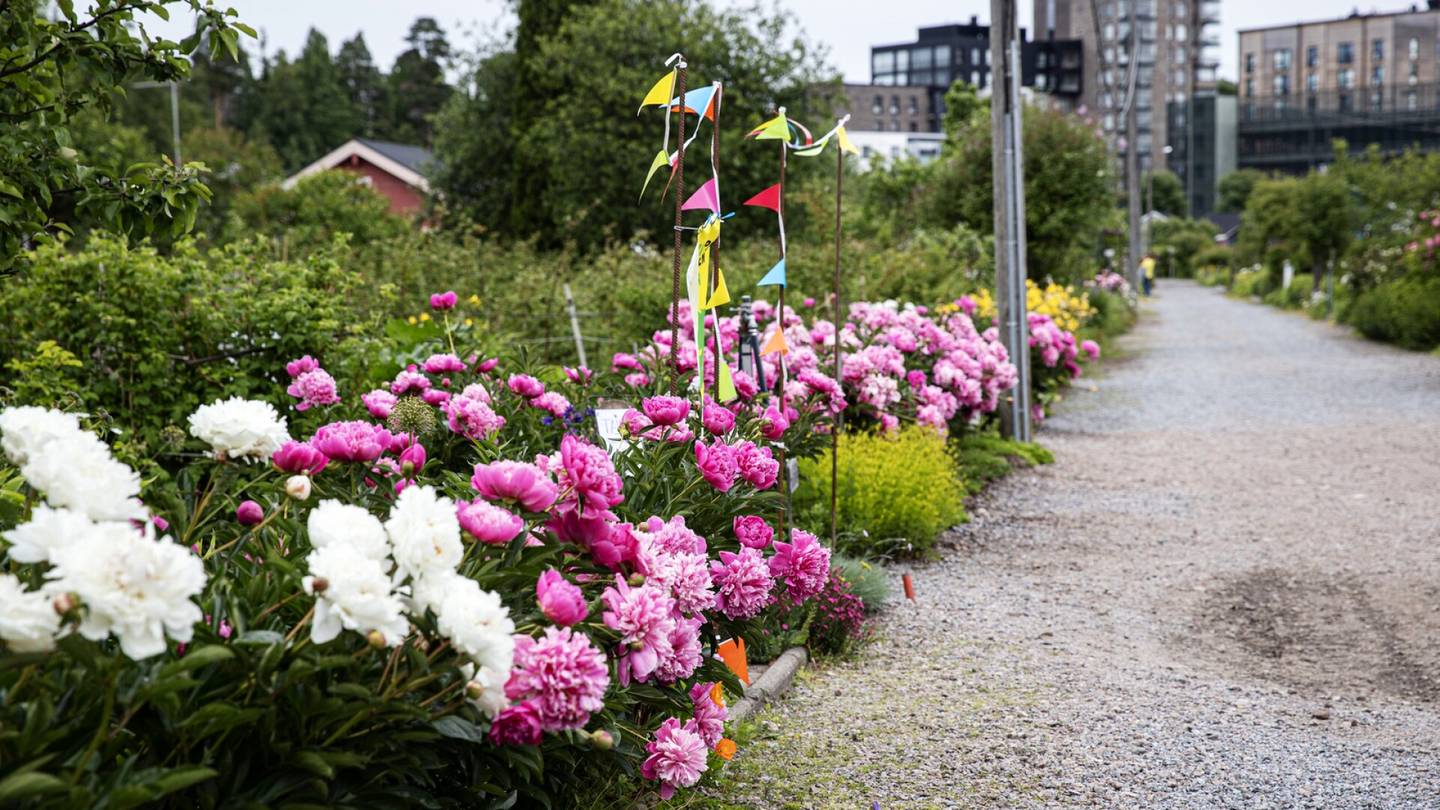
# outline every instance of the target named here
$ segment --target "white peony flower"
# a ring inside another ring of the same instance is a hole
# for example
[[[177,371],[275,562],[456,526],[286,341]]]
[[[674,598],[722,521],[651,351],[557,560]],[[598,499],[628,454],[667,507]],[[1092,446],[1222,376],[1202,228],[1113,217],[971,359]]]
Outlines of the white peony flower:
[[[138,499],[140,491],[140,477],[131,468],[113,458],[107,445],[93,434],[84,431],[47,442],[40,452],[32,454],[21,467],[21,474],[31,486],[44,492],[51,505],[67,507],[95,520],[144,520],[148,517]]]
[[[505,692],[504,687],[510,676],[509,670],[502,672],[483,667],[478,668],[472,663],[467,663],[458,668],[467,680],[466,696],[472,704],[491,720],[510,704]]]
[[[454,501],[438,495],[432,486],[412,486],[406,488],[398,497],[385,526],[392,545],[392,555],[401,572],[416,579],[441,571],[455,572],[463,557],[464,551]]]
[[[297,474],[287,478],[285,485],[285,490],[288,496],[299,501],[304,501],[309,499],[312,489],[312,482],[309,476]]]
[[[76,593],[81,600],[83,620],[77,630],[88,639],[99,640],[112,633],[118,637],[123,652],[132,659],[143,659],[166,651],[166,635],[179,642],[190,642],[194,625],[202,619],[202,612],[191,600],[204,589],[206,578],[201,559],[183,547],[120,522],[104,522],[84,538],[53,551],[53,568],[48,574],[56,590]]]
[[[28,406],[0,409],[0,447],[16,466],[23,465],[33,456],[38,454],[46,444],[52,441],[84,433],[75,415],[50,409]]]
[[[13,653],[47,652],[54,648],[54,639],[59,629],[60,619],[52,604],[52,595],[46,591],[26,591],[18,578],[8,573],[0,573],[0,637]]]
[[[290,440],[285,421],[269,403],[232,397],[199,407],[189,418],[190,433],[210,445],[217,458],[268,460],[283,443]]]
[[[408,600],[410,614],[416,616],[423,615],[426,610],[433,610],[438,614],[440,604],[451,587],[451,580],[463,578],[457,572],[441,569],[437,569],[412,580]]]
[[[379,560],[360,555],[350,545],[335,543],[311,552],[306,559],[310,574],[302,579],[306,593],[317,596],[311,631],[311,639],[317,643],[325,643],[337,637],[342,629],[368,634],[376,630],[383,636],[387,646],[395,647],[403,642],[409,631],[409,624],[404,614],[402,601],[392,590],[392,584],[384,563]],[[317,593],[316,584],[321,579],[324,585]]]
[[[41,503],[35,507],[30,521],[0,535],[11,544],[8,550],[9,557],[17,562],[33,564],[52,561],[57,551],[88,536],[97,529],[96,524],[84,515],[64,508],[53,508]]]
[[[477,582],[461,575],[449,579],[445,593],[439,600],[437,628],[450,639],[452,645],[483,669],[509,673],[513,665],[514,643],[512,636],[515,628],[506,608],[496,593],[482,590]]]
[[[338,546],[347,547],[355,553],[373,560],[382,561],[390,554],[390,546],[385,529],[380,520],[363,508],[333,500],[321,501],[308,515],[307,527],[312,547],[316,549]]]

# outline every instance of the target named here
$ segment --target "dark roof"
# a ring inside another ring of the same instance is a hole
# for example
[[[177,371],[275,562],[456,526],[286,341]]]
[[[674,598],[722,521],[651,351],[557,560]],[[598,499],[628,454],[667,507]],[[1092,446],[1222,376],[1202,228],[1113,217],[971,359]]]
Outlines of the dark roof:
[[[1242,217],[1239,213],[1225,212],[1213,212],[1204,217],[1219,228],[1222,236],[1227,237],[1227,244],[1234,241],[1235,232],[1241,224]]]
[[[423,147],[409,144],[403,144],[369,139],[357,138],[358,142],[380,153],[386,157],[422,175],[426,173],[434,159],[432,153]]]

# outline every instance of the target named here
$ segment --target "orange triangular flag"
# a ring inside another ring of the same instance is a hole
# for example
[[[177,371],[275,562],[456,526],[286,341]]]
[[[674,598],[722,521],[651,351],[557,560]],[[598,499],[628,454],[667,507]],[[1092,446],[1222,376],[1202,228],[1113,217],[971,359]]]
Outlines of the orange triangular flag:
[[[779,353],[783,356],[788,356],[788,346],[782,329],[776,329],[761,351],[761,355],[764,356],[775,353]]]
[[[748,665],[744,640],[732,638],[721,643],[717,648],[719,656],[729,669],[744,683],[748,686],[751,682],[748,672]]]

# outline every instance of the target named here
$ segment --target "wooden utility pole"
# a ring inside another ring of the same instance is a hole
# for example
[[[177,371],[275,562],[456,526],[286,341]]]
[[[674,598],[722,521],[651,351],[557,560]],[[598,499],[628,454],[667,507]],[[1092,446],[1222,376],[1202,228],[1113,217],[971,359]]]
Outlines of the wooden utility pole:
[[[1031,436],[1028,314],[1026,306],[1026,251],[1022,121],[1023,105],[1020,98],[1020,54],[1015,0],[991,0],[991,100],[996,292],[997,307],[996,324],[1011,360],[1017,370],[1017,383],[1009,402],[1001,406],[1001,427],[1003,435],[1028,442]]]

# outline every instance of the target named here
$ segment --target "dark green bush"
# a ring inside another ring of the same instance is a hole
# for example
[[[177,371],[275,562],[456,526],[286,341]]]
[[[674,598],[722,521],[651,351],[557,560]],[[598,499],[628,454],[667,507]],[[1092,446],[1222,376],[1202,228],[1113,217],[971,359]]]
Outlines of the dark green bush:
[[[862,599],[867,613],[878,612],[890,595],[891,587],[887,571],[878,564],[854,557],[834,553],[831,561],[832,567],[849,583],[851,591]]]
[[[950,441],[948,449],[961,473],[967,492],[971,494],[978,493],[990,482],[1008,474],[1017,466],[1027,466],[1053,463],[1053,453],[1038,444],[1020,442],[1003,438],[993,433],[976,433],[964,435]]]
[[[1264,295],[1264,303],[1285,309],[1297,309],[1304,308],[1309,305],[1314,286],[1311,274],[1299,273],[1293,277],[1289,288],[1277,287]]]
[[[1349,322],[1368,338],[1393,342],[1405,348],[1423,350],[1440,346],[1440,277],[1409,276],[1378,286],[1360,294],[1348,311]]]

